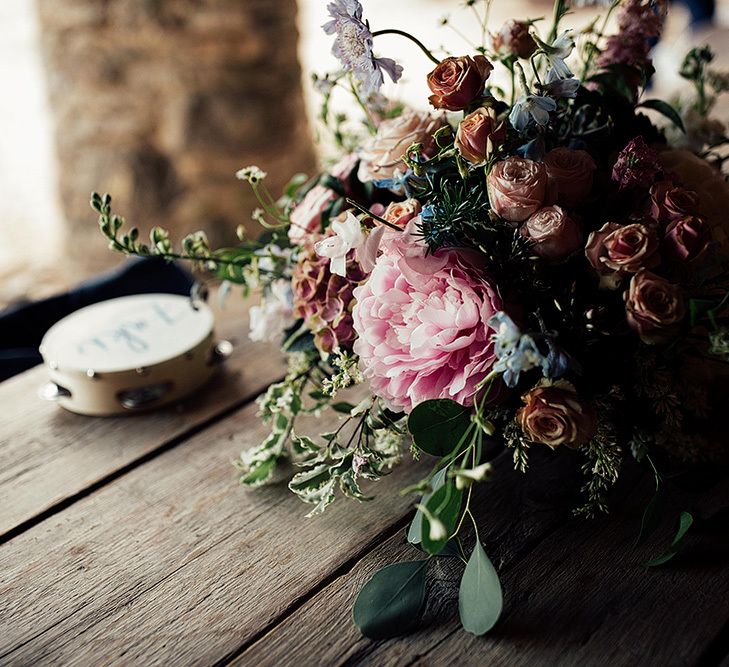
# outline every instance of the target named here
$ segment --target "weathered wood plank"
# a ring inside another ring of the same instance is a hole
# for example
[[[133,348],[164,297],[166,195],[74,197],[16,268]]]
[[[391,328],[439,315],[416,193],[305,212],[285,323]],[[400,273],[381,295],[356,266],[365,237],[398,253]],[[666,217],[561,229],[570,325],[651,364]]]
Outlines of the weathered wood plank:
[[[444,664],[547,665],[695,665],[729,618],[729,572],[726,533],[713,539],[703,534],[690,540],[683,557],[660,569],[648,571],[641,565],[660,550],[667,539],[654,541],[635,551],[630,550],[636,535],[636,515],[649,493],[642,493],[622,509],[607,523],[585,525],[583,530],[573,531],[566,528],[553,533],[503,578],[509,605],[506,615],[489,637],[480,639],[458,631],[411,663],[423,665]],[[697,507],[717,509],[729,502],[729,483],[725,482],[702,497]]]
[[[487,550],[502,574],[505,591],[505,617],[488,637],[476,638],[461,631],[457,619],[457,588],[462,566],[455,561],[439,561],[431,571],[432,586],[421,630],[407,638],[375,643],[361,637],[351,621],[351,608],[358,591],[375,570],[388,563],[419,557],[399,534],[369,554],[346,575],[332,583],[240,655],[233,665],[256,664],[265,658],[283,666],[318,661],[322,664],[391,665],[485,665],[695,664],[729,619],[729,585],[726,535],[707,563],[695,551],[674,566],[648,573],[641,565],[662,548],[659,537],[633,553],[631,549],[651,481],[628,494],[626,503],[617,503],[613,516],[593,522],[563,519],[559,512],[526,502],[521,482],[516,486],[500,460],[494,482],[484,487],[479,506],[490,508],[489,517],[479,528]],[[704,497],[706,507],[723,507],[729,497],[729,483]],[[629,493],[635,479],[631,472],[620,495]],[[542,488],[560,488],[548,478]]]
[[[220,338],[236,339],[235,351],[222,372],[206,387],[183,404],[146,414],[115,418],[93,418],[72,414],[37,397],[38,390],[47,380],[45,368],[38,367],[0,384],[0,522],[0,537],[21,526],[55,505],[63,502],[125,467],[191,432],[255,396],[283,372],[283,364],[270,346],[251,343],[247,336],[247,303],[231,298],[222,314],[214,302]]]
[[[428,602],[420,630],[413,636],[382,642],[373,642],[362,637],[352,622],[351,610],[354,600],[364,584],[377,569],[390,563],[421,558],[421,554],[406,542],[404,530],[365,556],[350,572],[332,583],[274,629],[241,653],[233,663],[239,667],[268,660],[276,665],[325,664],[343,664],[401,665],[449,636],[453,628],[447,621],[457,616],[457,589],[462,566],[456,559],[436,559],[429,567],[429,587]],[[533,464],[525,478],[513,470],[510,452],[505,452],[494,461],[495,473],[492,481],[480,487],[474,505],[485,520],[480,530],[490,557],[503,572],[558,525],[569,518],[569,503],[554,503],[564,485],[555,483],[565,473],[564,462],[542,451],[533,453]],[[297,647],[295,655],[291,651],[292,645]],[[561,490],[549,492],[549,488]]]
[[[397,489],[422,475],[422,466],[408,463],[376,485],[377,501],[356,506],[342,498],[320,518],[307,520],[303,516],[308,509],[281,484],[252,491],[236,488],[236,474],[229,462],[240,448],[259,442],[266,432],[255,416],[256,406],[250,405],[0,546],[0,663],[85,665],[114,663],[200,665],[226,659],[313,592],[353,565],[365,552],[406,525],[412,500],[398,496]],[[321,417],[320,428],[331,428],[338,417]]]

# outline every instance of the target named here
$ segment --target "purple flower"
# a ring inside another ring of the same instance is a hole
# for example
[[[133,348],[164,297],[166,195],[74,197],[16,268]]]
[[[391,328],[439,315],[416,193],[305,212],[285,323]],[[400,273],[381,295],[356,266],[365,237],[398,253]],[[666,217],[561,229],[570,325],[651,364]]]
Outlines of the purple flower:
[[[373,36],[367,24],[362,21],[362,6],[358,0],[335,0],[328,5],[328,11],[332,19],[322,26],[326,34],[336,34],[332,54],[340,61],[345,69],[352,72],[359,82],[361,92],[366,98],[376,92],[384,83],[384,72],[395,82],[402,76],[402,67],[389,58],[376,58],[373,53]]]
[[[647,188],[653,184],[661,168],[658,158],[658,153],[647,145],[642,137],[638,136],[630,141],[620,153],[612,171],[612,180],[619,184],[621,190],[629,187],[636,186]]]
[[[547,80],[544,85],[538,86],[541,92],[548,96],[556,99],[563,98],[575,98],[580,85],[580,80],[572,77],[566,78],[560,78],[554,70],[550,70],[547,76]]]

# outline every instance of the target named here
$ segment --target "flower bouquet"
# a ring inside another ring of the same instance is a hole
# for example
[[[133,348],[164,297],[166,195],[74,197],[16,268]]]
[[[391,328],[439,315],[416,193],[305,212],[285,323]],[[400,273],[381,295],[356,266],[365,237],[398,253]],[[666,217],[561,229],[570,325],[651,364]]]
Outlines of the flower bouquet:
[[[609,510],[609,494],[627,457],[647,465],[660,495],[671,471],[702,461],[726,461],[729,450],[711,430],[713,413],[720,409],[729,352],[729,286],[725,186],[717,146],[728,141],[710,112],[728,77],[710,68],[711,52],[697,48],[687,55],[680,70],[696,92],[678,109],[645,93],[653,72],[648,54],[660,34],[666,8],[663,0],[614,0],[602,19],[581,30],[562,30],[569,2],[556,0],[552,21],[511,20],[496,33],[488,32],[488,2],[467,1],[487,37],[470,55],[437,57],[409,32],[371,29],[357,0],[334,0],[324,29],[333,39],[341,70],[314,79],[323,99],[321,117],[342,157],[315,179],[297,176],[278,199],[265,187],[265,173],[255,166],[238,171],[261,202],[253,217],[265,228],[261,238],[213,250],[202,231],[185,238],[176,252],[165,229],[155,228],[147,245],[111,211],[109,195],[91,198],[112,248],[123,253],[191,259],[223,281],[263,295],[250,312],[250,336],[257,340],[280,338],[289,363],[287,376],[259,398],[261,418],[271,426],[270,436],[236,460],[243,484],[257,486],[270,481],[279,462],[288,458],[299,468],[288,487],[318,515],[340,494],[364,502],[363,481],[376,481],[407,457],[427,456],[432,469],[420,482],[403,490],[417,497],[408,539],[427,559],[388,566],[369,581],[355,604],[354,619],[365,636],[380,638],[410,630],[424,601],[428,558],[453,555],[465,563],[458,601],[463,628],[478,635],[490,630],[503,606],[499,579],[478,538],[474,487],[492,475],[491,459],[507,450],[517,471],[525,471],[536,448],[580,463],[583,495],[573,511],[587,518]],[[380,94],[386,76],[396,83],[403,69],[391,59],[374,56],[373,39],[384,33],[399,33],[434,62],[420,100],[392,101]],[[296,425],[301,415],[318,415],[329,408],[344,415],[336,431],[306,435]],[[331,109],[338,89],[351,92],[363,114],[357,121]],[[693,518],[683,511],[671,551],[649,564],[660,565],[675,553]],[[352,405],[340,393],[357,384],[367,395]],[[655,525],[656,501],[645,510],[643,532]],[[679,134],[684,150],[674,150],[665,137]],[[607,35],[610,15],[617,19],[617,32]]]

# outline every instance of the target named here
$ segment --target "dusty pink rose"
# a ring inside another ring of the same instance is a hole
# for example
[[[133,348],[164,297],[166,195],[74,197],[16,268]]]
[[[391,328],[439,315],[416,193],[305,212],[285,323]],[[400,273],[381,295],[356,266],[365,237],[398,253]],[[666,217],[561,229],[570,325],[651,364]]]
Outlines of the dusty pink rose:
[[[380,217],[397,226],[404,228],[408,222],[417,216],[420,212],[422,207],[419,201],[411,198],[400,202],[393,202],[389,204]]]
[[[659,242],[655,230],[640,223],[635,223],[623,226],[609,221],[599,230],[591,233],[587,242],[585,253],[588,260],[601,276],[601,286],[610,289],[616,289],[625,275],[635,273],[641,269],[655,267],[660,260],[658,253]]]
[[[430,103],[436,108],[457,111],[463,110],[472,102],[483,94],[486,81],[494,66],[482,55],[473,56],[449,57],[444,59],[428,74],[427,83],[433,94],[429,98]]]
[[[367,278],[351,252],[347,259],[346,278],[331,273],[328,258],[319,256],[314,249],[313,241],[321,236],[311,239],[302,250],[299,260],[294,268],[291,285],[294,294],[293,307],[295,316],[303,318],[306,325],[313,333],[316,347],[322,352],[327,354],[337,349],[351,349],[355,336],[352,324],[353,293],[355,286]]]
[[[491,36],[491,44],[492,50],[502,57],[513,57],[526,59],[531,57],[536,50],[537,46],[529,31],[531,26],[528,22],[509,19],[504,24],[497,34]]]
[[[393,178],[402,174],[407,170],[402,158],[413,143],[420,143],[426,156],[432,155],[435,148],[433,134],[445,123],[441,115],[434,116],[429,113],[406,110],[400,116],[383,121],[378,127],[376,134],[363,149],[358,174],[359,180],[363,182]]]
[[[534,242],[532,249],[538,255],[548,260],[557,261],[565,259],[570,255],[582,247],[584,237],[580,223],[558,206],[549,206],[541,209],[527,219],[522,228],[522,233]]]
[[[478,384],[489,372],[495,360],[492,330],[485,322],[503,306],[495,288],[484,276],[483,268],[475,268],[468,257],[453,250],[427,255],[425,247],[410,235],[413,225],[411,221],[408,230],[398,234],[401,238],[409,234],[410,243],[402,239],[379,257],[372,273],[367,281],[355,290],[354,327],[358,335],[353,348],[360,358],[360,365],[375,394],[385,399],[392,409],[410,412],[416,404],[429,399],[448,398],[470,406]]]
[[[668,225],[663,242],[663,250],[666,257],[676,261],[687,262],[696,259],[707,249],[712,240],[711,230],[705,219],[701,217],[689,215],[675,220]]]
[[[698,197],[696,193],[679,186],[675,186],[671,181],[664,180],[653,185],[650,190],[651,200],[651,215],[658,223],[667,223],[697,212],[698,206]]]
[[[544,162],[548,176],[551,196],[556,203],[569,208],[575,207],[583,203],[589,195],[592,188],[594,173],[597,167],[591,156],[586,151],[561,147],[551,150],[545,157]]]
[[[323,213],[337,197],[336,193],[327,187],[317,184],[310,189],[299,204],[293,209],[290,215],[291,224],[288,230],[288,235],[292,244],[302,245],[314,234],[319,232]]]
[[[482,165],[493,152],[506,138],[506,126],[504,122],[498,120],[496,113],[492,108],[481,107],[463,118],[456,132],[455,145],[461,156],[473,164]]]
[[[682,294],[678,287],[672,284],[665,279],[645,270],[640,270],[632,279],[628,290],[625,294],[626,306],[626,315],[628,323],[639,335],[644,342],[651,344],[665,341],[673,334],[685,315],[685,306]]]
[[[491,208],[500,216],[509,222],[522,222],[542,207],[546,195],[548,178],[546,170],[543,164],[528,159],[516,157],[510,157],[494,164],[487,178],[488,191]]]
[[[518,410],[516,419],[525,435],[532,441],[544,444],[552,448],[562,445],[572,448],[577,448],[587,443],[596,434],[597,416],[593,406],[579,398],[573,385],[565,381],[559,380],[553,383],[545,382],[521,396],[525,406]]]

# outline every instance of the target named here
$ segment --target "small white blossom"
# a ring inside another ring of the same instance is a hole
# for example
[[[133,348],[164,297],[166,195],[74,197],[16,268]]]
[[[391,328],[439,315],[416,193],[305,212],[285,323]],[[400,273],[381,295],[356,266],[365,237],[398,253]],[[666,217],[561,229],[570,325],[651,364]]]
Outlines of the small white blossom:
[[[336,220],[332,222],[331,227],[335,234],[316,243],[314,247],[317,254],[330,259],[330,269],[333,274],[346,277],[346,258],[350,250],[355,250],[357,260],[364,271],[368,273],[372,270],[381,238],[386,228],[379,227],[366,234],[362,229],[359,219],[351,213],[348,213],[344,221]]]
[[[241,180],[245,180],[252,184],[256,184],[266,178],[267,174],[258,167],[254,165],[250,165],[241,169],[236,172],[236,177]]]
[[[262,300],[261,304],[250,308],[250,327],[249,338],[254,341],[264,341],[281,336],[286,329],[293,324],[293,295],[289,281],[282,279],[273,282]]]

